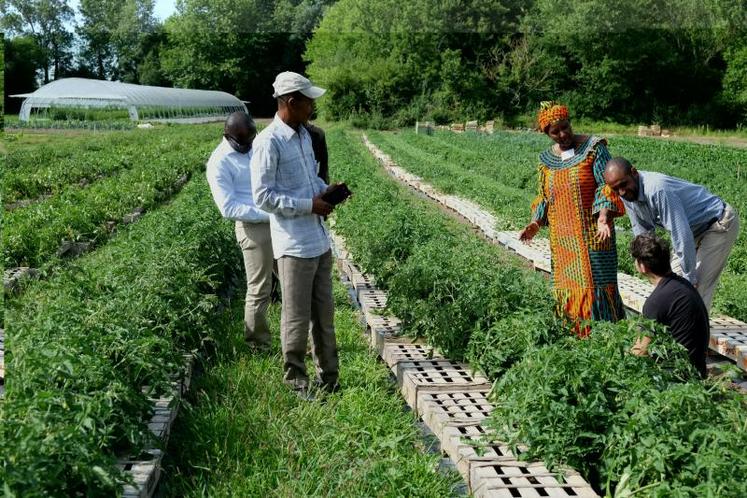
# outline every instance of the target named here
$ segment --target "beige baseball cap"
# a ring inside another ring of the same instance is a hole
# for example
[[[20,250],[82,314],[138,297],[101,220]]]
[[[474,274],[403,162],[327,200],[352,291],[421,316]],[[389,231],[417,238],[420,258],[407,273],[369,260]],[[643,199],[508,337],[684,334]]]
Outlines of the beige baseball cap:
[[[314,86],[311,81],[300,74],[294,72],[286,71],[278,74],[273,84],[274,91],[273,96],[275,98],[298,91],[310,99],[315,99],[321,97],[326,91],[326,89]]]

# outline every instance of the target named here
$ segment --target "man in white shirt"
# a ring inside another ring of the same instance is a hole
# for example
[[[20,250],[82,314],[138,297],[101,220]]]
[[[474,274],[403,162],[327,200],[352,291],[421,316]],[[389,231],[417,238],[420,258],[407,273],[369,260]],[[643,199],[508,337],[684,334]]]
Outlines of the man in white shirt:
[[[230,115],[225,122],[223,139],[213,152],[207,164],[207,177],[213,198],[223,217],[235,221],[235,231],[238,242],[242,250],[246,274],[247,288],[245,303],[245,339],[252,350],[269,352],[271,339],[266,314],[270,301],[273,265],[273,256],[269,220],[269,215],[256,207],[252,196],[250,166],[252,143],[257,133],[256,127],[252,119],[246,113],[239,111]]]
[[[314,100],[326,92],[298,73],[284,72],[278,75],[273,85],[279,108],[272,123],[261,132],[254,141],[251,168],[253,198],[257,206],[270,213],[273,252],[277,260],[282,292],[281,339],[284,363],[284,382],[304,398],[309,399],[309,381],[304,360],[309,329],[313,340],[312,352],[317,370],[317,384],[330,393],[338,390],[338,358],[334,325],[334,308],[331,276],[332,258],[327,230],[322,217],[330,214],[334,207],[320,198],[329,186],[317,176],[318,164],[313,153],[311,137],[305,126],[314,110]]]

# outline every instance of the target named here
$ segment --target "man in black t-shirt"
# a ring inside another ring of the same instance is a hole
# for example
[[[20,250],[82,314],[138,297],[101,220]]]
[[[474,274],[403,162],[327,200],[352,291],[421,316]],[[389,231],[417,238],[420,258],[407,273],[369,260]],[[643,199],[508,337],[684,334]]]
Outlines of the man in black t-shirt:
[[[672,272],[670,264],[670,251],[668,243],[652,234],[644,234],[636,237],[631,244],[631,251],[637,269],[654,284],[655,288],[644,304],[643,315],[666,326],[675,340],[687,349],[692,363],[704,377],[706,373],[705,358],[709,340],[709,323],[708,312],[700,295],[690,282]],[[651,338],[643,337],[633,348],[634,354],[645,355]]]
[[[310,123],[308,123],[303,126],[305,126],[311,137],[313,151],[318,164],[318,176],[329,185],[328,154],[325,133],[321,128]]]

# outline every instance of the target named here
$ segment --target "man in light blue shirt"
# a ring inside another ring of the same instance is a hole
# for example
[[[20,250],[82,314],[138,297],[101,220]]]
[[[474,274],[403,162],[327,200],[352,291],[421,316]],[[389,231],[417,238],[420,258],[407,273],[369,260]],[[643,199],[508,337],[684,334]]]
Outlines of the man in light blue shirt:
[[[223,217],[235,221],[235,233],[243,255],[247,284],[245,304],[245,339],[251,349],[259,351],[269,351],[271,338],[266,316],[270,300],[272,282],[273,258],[269,220],[269,215],[256,207],[252,197],[250,167],[252,142],[257,134],[256,127],[252,119],[246,113],[238,111],[230,115],[225,122],[223,138],[208,160],[206,174],[213,198]]]
[[[739,232],[739,219],[735,210],[720,198],[712,194],[706,188],[661,173],[638,171],[626,159],[619,157],[608,161],[604,174],[606,185],[623,199],[635,235],[652,232],[658,227],[664,228],[670,232],[674,248],[671,268],[697,288],[710,312],[714,291]]]
[[[270,213],[270,223],[274,255],[277,260],[282,292],[281,339],[284,362],[284,382],[306,399],[310,398],[308,378],[304,360],[308,335],[311,330],[313,346],[312,352],[318,373],[317,384],[329,392],[338,390],[338,358],[333,320],[334,316],[331,275],[332,261],[328,233],[323,217],[331,213],[333,206],[321,199],[328,187],[317,175],[318,165],[313,152],[311,138],[305,126],[314,111],[314,100],[326,92],[298,73],[284,72],[278,75],[273,85],[278,106],[273,122],[260,133],[254,141],[251,174],[253,197],[258,207]]]

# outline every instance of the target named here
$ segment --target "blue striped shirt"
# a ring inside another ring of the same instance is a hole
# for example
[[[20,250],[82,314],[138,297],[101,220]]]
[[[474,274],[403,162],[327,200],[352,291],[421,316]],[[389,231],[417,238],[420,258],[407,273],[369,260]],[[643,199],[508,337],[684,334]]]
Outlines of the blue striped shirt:
[[[318,165],[313,152],[311,138],[306,128],[302,126],[296,131],[285,123],[276,115],[272,123],[259,133],[253,143],[253,154],[251,162],[251,181],[253,198],[259,208],[270,213],[270,221],[272,244],[275,257],[290,256],[305,258],[314,258],[326,253],[330,248],[328,233],[321,216],[312,213],[312,198],[326,190],[327,186],[317,175]]]
[[[639,193],[636,201],[623,201],[631,221],[634,234],[637,235],[654,231],[656,227],[664,228],[670,232],[675,254],[679,259],[683,274],[693,285],[697,285],[696,268],[696,249],[695,238],[707,230],[711,223],[723,216],[724,202],[718,197],[710,193],[705,187],[659,173],[639,171]]]

